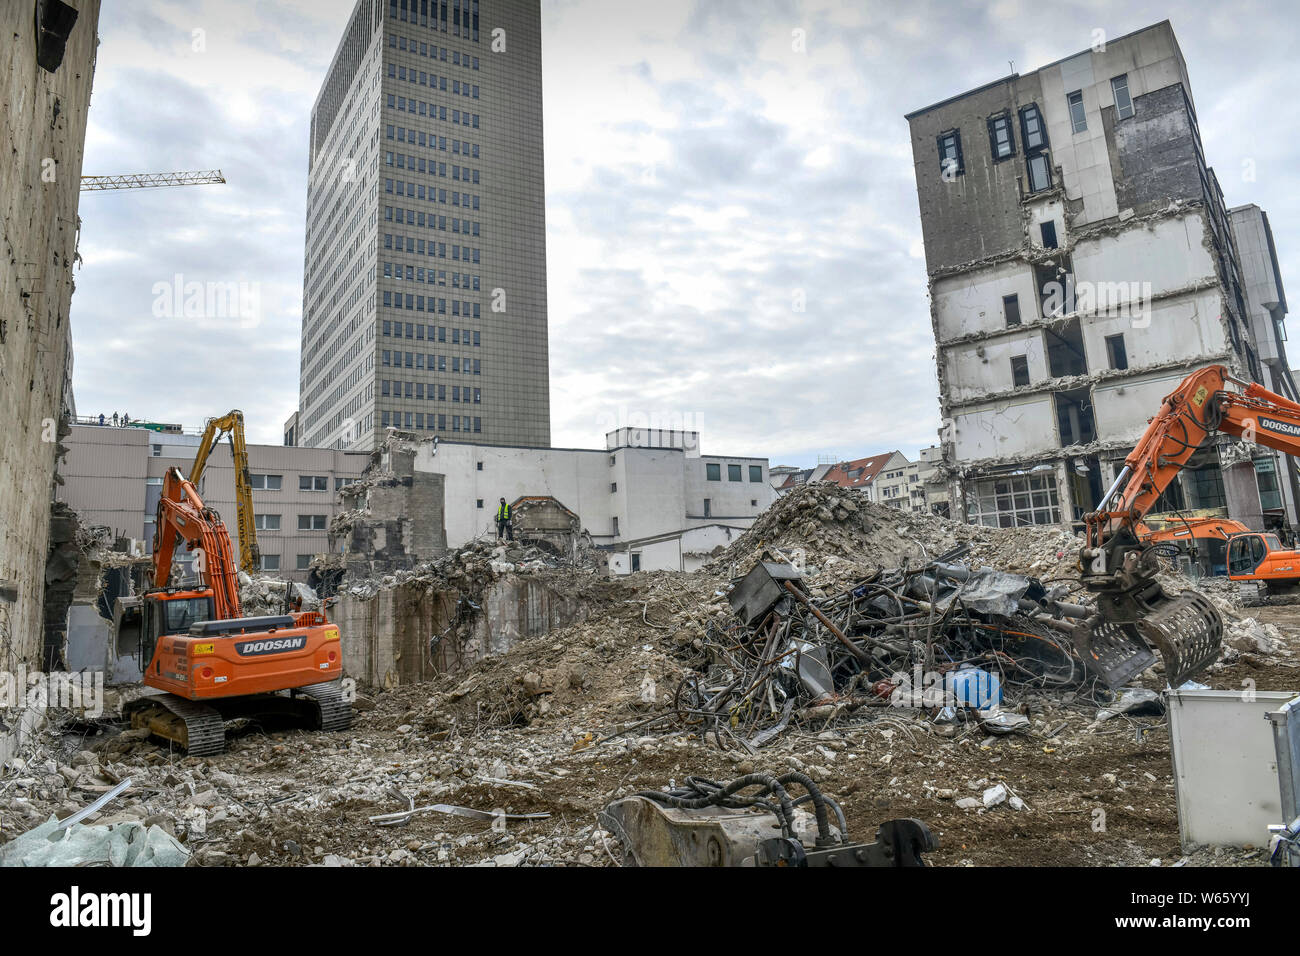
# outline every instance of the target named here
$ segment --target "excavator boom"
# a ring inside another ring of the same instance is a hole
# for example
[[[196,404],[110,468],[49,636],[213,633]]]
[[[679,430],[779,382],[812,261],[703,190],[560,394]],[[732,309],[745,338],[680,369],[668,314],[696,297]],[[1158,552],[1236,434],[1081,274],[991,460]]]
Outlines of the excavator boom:
[[[236,500],[236,519],[240,548],[240,565],[246,571],[252,572],[260,567],[260,551],[257,541],[246,446],[242,411],[235,409],[223,416],[211,418],[207,421],[189,477],[191,484],[198,487],[211,452],[223,437],[228,436],[231,446],[235,478]]]
[[[1176,596],[1166,593],[1156,579],[1159,565],[1142,521],[1185,465],[1218,432],[1294,455],[1300,454],[1300,405],[1260,386],[1235,379],[1227,368],[1215,365],[1194,371],[1166,398],[1095,511],[1085,517],[1085,543],[1080,556],[1081,582],[1097,594],[1098,619],[1091,623],[1091,639],[1082,639],[1086,663],[1111,686],[1130,679],[1154,661],[1147,644],[1160,648],[1170,685],[1177,686],[1217,660],[1222,638],[1222,619],[1208,600],[1192,591]]]

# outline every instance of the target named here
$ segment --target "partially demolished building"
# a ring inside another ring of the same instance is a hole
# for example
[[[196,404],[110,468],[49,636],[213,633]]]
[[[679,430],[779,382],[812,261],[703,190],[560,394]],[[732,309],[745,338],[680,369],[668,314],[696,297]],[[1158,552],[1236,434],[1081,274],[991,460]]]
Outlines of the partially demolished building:
[[[943,414],[942,453],[954,514],[992,527],[1076,521],[1093,508],[1164,396],[1194,367],[1224,363],[1243,379],[1265,382],[1263,356],[1278,352],[1279,322],[1251,322],[1245,300],[1247,285],[1221,188],[1204,156],[1186,67],[1167,20],[1027,74],[1014,74],[908,115],[925,247]],[[1278,489],[1280,469],[1273,453],[1225,441],[1202,450],[1167,493],[1164,509],[1208,509],[1228,514],[1256,529],[1296,524],[1293,489]]]

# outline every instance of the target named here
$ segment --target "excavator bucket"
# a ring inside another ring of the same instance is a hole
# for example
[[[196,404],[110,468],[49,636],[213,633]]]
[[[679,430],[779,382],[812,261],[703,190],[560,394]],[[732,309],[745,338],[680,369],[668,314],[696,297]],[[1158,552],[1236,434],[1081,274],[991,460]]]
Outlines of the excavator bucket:
[[[1137,622],[1137,628],[1144,638],[1159,649],[1164,660],[1166,677],[1170,687],[1177,687],[1198,675],[1217,660],[1220,654],[1223,634],[1222,618],[1211,602],[1199,593],[1188,591],[1170,599]]]
[[[1155,663],[1156,658],[1132,623],[1118,623],[1096,616],[1080,626],[1075,643],[1087,671],[1111,688],[1123,686]]]
[[[1166,680],[1171,687],[1177,687],[1199,674],[1219,658],[1223,632],[1222,620],[1216,608],[1201,594],[1189,591],[1172,597],[1157,586],[1143,595],[1130,595],[1119,601],[1099,601],[1099,613],[1079,629],[1076,645],[1088,670],[1109,687],[1118,687],[1132,680],[1156,661],[1150,647],[1155,646],[1164,661]]]

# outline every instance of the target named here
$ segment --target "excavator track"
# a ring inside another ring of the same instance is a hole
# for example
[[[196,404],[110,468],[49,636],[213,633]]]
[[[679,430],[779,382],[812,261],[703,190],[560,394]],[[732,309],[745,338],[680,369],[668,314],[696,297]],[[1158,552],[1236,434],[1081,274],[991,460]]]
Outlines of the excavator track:
[[[319,708],[319,730],[329,732],[350,729],[352,718],[351,702],[344,696],[342,680],[336,680],[304,686],[297,689],[297,693],[313,699]]]
[[[192,701],[173,694],[152,695],[134,702],[129,709],[132,727],[150,730],[151,734],[182,746],[190,756],[208,756],[221,753],[225,748],[225,721],[233,719],[246,718],[329,732],[346,730],[351,726],[352,716],[351,702],[345,696],[341,680],[296,687],[290,694],[266,694],[232,698],[217,698],[208,703]]]
[[[132,728],[148,729],[151,733],[180,745],[190,756],[207,756],[222,753],[225,748],[225,722],[221,713],[213,707],[171,694],[162,694],[143,698],[135,702],[130,711]]]

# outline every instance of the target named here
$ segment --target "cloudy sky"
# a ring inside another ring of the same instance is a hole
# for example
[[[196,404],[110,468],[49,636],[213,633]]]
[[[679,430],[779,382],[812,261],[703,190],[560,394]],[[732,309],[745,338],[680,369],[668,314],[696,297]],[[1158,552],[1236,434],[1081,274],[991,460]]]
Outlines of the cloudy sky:
[[[906,112],[1018,70],[1025,72],[1091,46],[1096,29],[1114,37],[1169,17],[1188,63],[1205,148],[1231,206],[1254,201],[1269,211],[1287,283],[1300,282],[1300,200],[1285,152],[1300,138],[1290,70],[1298,29],[1289,3],[999,2],[850,2],[846,0],[542,0],[553,444],[597,448],[608,423],[635,415],[700,427],[705,453],[767,455],[774,463],[813,464],[819,456],[856,457],[898,448],[910,456],[937,439],[937,388]],[[245,410],[253,441],[275,443],[296,402],[309,113],[353,0],[105,0],[84,170],[87,174],[222,168],[229,185],[83,195],[80,269],[73,304],[76,399],[80,415],[116,411],[193,426],[234,406]],[[234,283],[257,300],[256,319],[169,317],[162,303],[178,275],[186,282]]]

